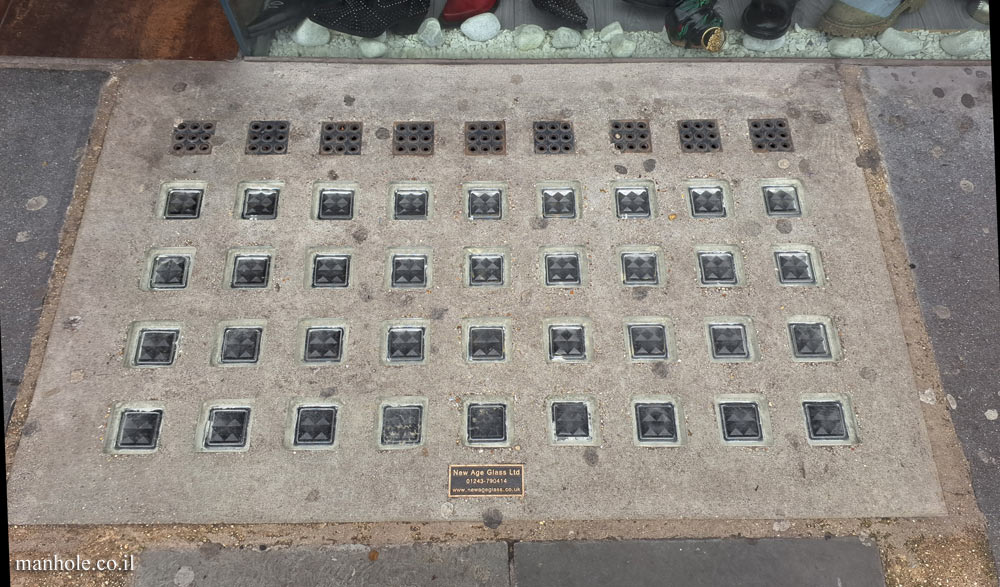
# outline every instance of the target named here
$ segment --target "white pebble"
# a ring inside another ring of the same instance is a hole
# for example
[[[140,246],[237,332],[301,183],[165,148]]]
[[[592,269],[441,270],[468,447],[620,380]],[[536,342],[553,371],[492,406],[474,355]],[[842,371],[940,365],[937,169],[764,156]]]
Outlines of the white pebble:
[[[292,35],[292,38],[295,43],[301,46],[309,47],[325,45],[329,42],[331,37],[330,30],[306,18],[296,29]]]
[[[491,39],[497,36],[501,29],[501,23],[494,13],[484,13],[468,19],[462,23],[460,29],[465,36],[474,41],[483,42]]]

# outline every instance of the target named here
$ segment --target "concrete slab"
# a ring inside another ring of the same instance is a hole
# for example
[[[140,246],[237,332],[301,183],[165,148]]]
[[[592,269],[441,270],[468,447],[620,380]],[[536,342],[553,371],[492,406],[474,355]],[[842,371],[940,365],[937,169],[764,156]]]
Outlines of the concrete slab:
[[[108,76],[105,72],[0,69],[0,125],[5,136],[0,143],[0,243],[0,309],[4,430],[10,417],[10,410],[18,391],[44,298],[67,207],[72,196],[79,161],[88,139],[101,88]]]
[[[180,587],[217,586],[266,587],[291,584],[303,586],[334,585],[356,587],[395,585],[432,585],[446,587],[506,587],[510,584],[507,543],[495,542],[466,545],[446,545],[424,544],[385,547],[374,550],[362,545],[309,548],[305,547],[273,548],[265,551],[224,549],[217,544],[207,543],[197,550],[145,550],[138,559],[132,585],[136,587],[175,585]]]
[[[881,587],[885,585],[878,549],[852,538],[839,538],[830,540],[810,539],[626,541],[606,542],[522,542],[514,545],[513,586],[520,587],[595,587],[609,585],[628,585],[632,587],[713,587],[721,585],[738,585],[742,587]]]
[[[851,517],[936,515],[943,507],[892,292],[837,75],[831,66],[794,64],[760,68],[726,64],[391,66],[268,63],[204,64],[140,64],[122,73],[121,99],[110,125],[60,307],[48,352],[9,485],[10,523],[277,522],[399,520]],[[448,464],[525,463],[525,498],[447,499]],[[337,404],[337,444],[330,450],[288,450],[285,441],[292,407],[304,401]],[[150,454],[107,454],[121,404],[164,409],[158,449]],[[510,446],[477,450],[463,444],[464,405],[475,399],[506,401],[511,413]],[[667,397],[676,403],[684,436],[678,447],[651,448],[637,444],[632,402]],[[168,368],[129,368],[136,321],[161,321],[182,328],[176,363]],[[816,447],[807,434],[802,401],[817,398],[841,400],[860,443]],[[420,446],[405,450],[379,450],[379,405],[398,405],[406,396],[425,408]],[[201,447],[208,406],[252,408],[248,448],[241,451],[205,452]],[[338,365],[311,368],[303,363],[304,320],[323,318],[347,324],[344,360]],[[466,361],[462,320],[478,317],[509,326],[509,360],[485,365]],[[145,290],[152,247],[195,248],[190,285],[181,291]],[[430,248],[433,278],[429,287],[397,292],[386,286],[387,252],[397,247]],[[258,366],[214,366],[223,321],[263,327],[264,341]],[[388,319],[429,329],[425,365],[386,366],[380,351]],[[734,446],[723,443],[717,403],[731,397],[758,402],[764,441]],[[819,287],[781,286],[776,275],[774,248],[792,245],[818,250],[826,279]],[[630,361],[624,331],[630,317],[662,320],[673,343],[670,361]],[[465,248],[509,251],[511,286],[487,291],[464,285]],[[357,182],[355,218],[347,222],[310,221],[314,181]],[[568,315],[585,326],[589,360],[580,364],[550,362],[543,324]],[[752,337],[753,360],[742,364],[711,359],[706,321],[742,319]],[[234,290],[225,281],[231,248],[274,251],[268,289]],[[551,401],[561,399],[590,404],[591,438],[558,447],[549,437]],[[827,324],[836,361],[794,361],[787,325],[797,316]],[[473,181],[506,182],[508,207],[501,221],[471,221],[465,216],[461,184]],[[684,186],[693,177],[728,181],[733,209],[725,219],[694,219]],[[284,181],[276,220],[240,220],[236,214],[240,181]],[[309,252],[351,249],[351,285],[338,291],[307,286]],[[388,185],[401,180],[433,183],[430,220],[391,220]],[[163,220],[160,184],[173,181],[207,182],[200,220]],[[580,183],[581,219],[539,219],[536,184],[552,180]],[[587,274],[581,287],[545,287],[541,252],[552,245],[582,252]],[[618,181],[655,183],[657,212],[652,219],[617,220],[612,189]],[[743,286],[711,289],[700,285],[696,252],[707,247],[736,254]],[[395,120],[436,122],[434,156],[393,156],[389,138]],[[465,156],[462,131],[466,121],[506,120],[507,156]],[[247,125],[253,120],[291,120],[289,153],[269,156],[245,155]],[[212,155],[177,157],[170,152],[172,127],[185,118],[216,121]],[[363,121],[364,142],[361,156],[320,156],[320,121]],[[748,118],[787,117],[796,151],[756,154],[750,150]],[[620,254],[625,246],[662,255],[662,287],[624,287]],[[573,155],[534,155],[532,123],[541,120],[572,120],[577,148]],[[650,119],[653,153],[618,154],[609,145],[610,120]],[[723,150],[714,154],[681,153],[677,120],[717,119]],[[771,177],[801,188],[802,217],[767,216],[762,190]]]
[[[904,238],[915,275],[918,295],[946,392],[956,400],[951,415],[971,468],[976,498],[987,520],[995,560],[1000,560],[1000,421],[995,418],[1000,406],[1000,386],[997,375],[1000,353],[992,335],[1000,326],[1000,282],[998,254],[992,77],[988,67],[865,68],[869,115],[878,136]]]

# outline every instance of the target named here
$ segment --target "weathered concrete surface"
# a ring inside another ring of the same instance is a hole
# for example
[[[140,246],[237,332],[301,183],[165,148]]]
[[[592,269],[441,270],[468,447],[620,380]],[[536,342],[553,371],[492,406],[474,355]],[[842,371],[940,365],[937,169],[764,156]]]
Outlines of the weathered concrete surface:
[[[945,393],[955,398],[951,416],[971,468],[977,501],[986,518],[995,560],[1000,560],[1000,420],[988,418],[989,410],[1000,411],[1000,350],[993,334],[1000,329],[1000,276],[998,272],[997,215],[992,80],[989,68],[954,67],[866,68],[868,109],[889,178],[902,232],[914,270],[921,309],[932,341]]]
[[[99,71],[64,71],[17,69],[0,69],[0,127],[4,135],[0,143],[0,229],[0,347],[2,351],[3,414],[5,431],[29,354],[31,341],[48,288],[48,280],[58,247],[64,216],[73,193],[79,160],[87,143],[101,88],[108,75]]]
[[[743,587],[880,587],[885,585],[878,549],[871,545],[864,545],[853,537],[827,540],[813,539],[620,541],[614,542],[522,542],[514,545],[513,585],[517,587],[600,587],[608,585],[627,585],[631,587],[715,587],[723,585],[736,585]]]
[[[294,585],[304,587],[333,585],[346,587],[417,586],[431,585],[445,587],[509,587],[508,545],[502,542],[465,545],[446,545],[424,544],[386,547],[374,550],[362,545],[306,548],[273,548],[266,551],[224,549],[210,542],[196,550],[149,550],[139,556],[133,587],[159,587],[165,585],[175,585],[179,587],[272,587],[278,585]]]
[[[10,523],[247,522],[480,519],[493,507],[507,519],[906,516],[942,514],[941,498],[896,310],[853,137],[834,69],[823,65],[767,66],[767,85],[746,65],[422,66],[353,67],[344,65],[251,63],[191,65],[139,65],[122,76],[121,101],[111,122],[56,323],[80,315],[80,322],[54,331],[9,486]],[[160,450],[151,456],[106,456],[101,449],[111,403],[150,400],[166,403]],[[448,463],[525,462],[527,494],[523,499],[449,501],[444,495]],[[281,445],[289,399],[330,395],[344,405],[335,451],[291,453]],[[254,399],[251,449],[241,454],[198,454],[194,427],[204,400]],[[712,402],[718,394],[763,393],[773,427],[773,446],[762,450],[723,446]],[[800,400],[805,392],[843,392],[853,403],[862,441],[857,447],[808,447]],[[650,449],[634,446],[629,400],[652,391],[673,395],[684,408],[689,437],[680,449]],[[377,400],[410,392],[428,397],[427,441],[423,449],[383,452],[374,445]],[[502,396],[512,401],[514,448],[480,452],[460,446],[461,401],[476,396]],[[130,322],[151,319],[183,321],[182,344],[176,366],[160,370],[127,369],[121,359]],[[599,447],[553,447],[547,437],[545,399],[581,394],[595,399],[602,443]],[[313,370],[300,366],[294,328],[300,318],[325,316],[348,319],[351,339],[344,365]],[[667,367],[630,364],[624,355],[623,317],[664,314],[674,322],[678,360]],[[431,318],[430,362],[427,366],[387,369],[378,361],[379,332],[383,319]],[[209,365],[218,320],[266,318],[265,352],[258,368],[219,368]],[[706,316],[752,316],[762,359],[748,364],[728,365],[710,362],[702,323]],[[796,314],[832,315],[845,353],[842,361],[820,364],[792,362],[785,321]],[[468,365],[457,325],[464,316],[508,316],[513,320],[511,362],[501,365]],[[593,322],[594,360],[585,366],[546,363],[541,324],[548,316],[583,315]],[[194,246],[198,253],[189,290],[147,293],[138,287],[150,246]],[[382,287],[386,249],[409,244],[434,248],[435,280],[432,290],[401,294]],[[232,246],[276,246],[273,289],[241,292],[223,288],[225,252]],[[694,246],[713,243],[738,245],[743,253],[748,287],[713,292],[697,285]],[[464,246],[506,246],[512,249],[512,288],[486,293],[460,286]],[[589,258],[590,283],[570,292],[540,287],[538,248],[554,244],[584,245]],[[772,244],[792,242],[819,248],[828,280],[822,288],[781,288],[774,277]],[[621,286],[615,248],[622,244],[658,245],[665,252],[666,285],[640,296]],[[304,286],[306,249],[319,245],[354,247],[352,287],[338,292],[309,292]],[[311,182],[335,177],[360,182],[357,218],[336,226],[308,220]],[[583,220],[542,224],[535,220],[534,183],[554,178],[581,181],[585,194]],[[503,221],[480,227],[463,218],[458,185],[470,180],[503,180],[510,185],[509,213]],[[733,216],[723,221],[694,221],[679,187],[693,177],[719,177],[733,184]],[[195,178],[209,183],[203,217],[189,224],[155,218],[160,182]],[[616,221],[608,192],[612,180],[641,177],[657,182],[660,214],[652,221]],[[394,222],[386,218],[387,185],[401,179],[432,181],[436,187],[433,220]],[[232,218],[238,182],[249,179],[286,181],[277,221],[247,222]],[[397,120],[435,120],[438,138],[434,157],[393,157],[377,130]],[[766,177],[795,177],[805,184],[805,217],[777,222],[765,215],[757,182]],[[219,145],[210,157],[173,157],[168,150],[172,124],[190,118],[217,120]],[[366,143],[361,157],[322,158],[317,153],[320,120],[363,120]],[[507,120],[507,157],[464,157],[459,132],[466,120]],[[289,155],[263,157],[243,156],[246,126],[251,119],[291,119]],[[797,151],[757,155],[749,150],[747,118],[787,115]],[[572,156],[531,155],[531,121],[572,118],[579,150]],[[655,151],[650,155],[615,155],[607,144],[610,119],[650,117]],[[689,118],[718,118],[725,150],[710,156],[679,153],[675,121]],[[426,86],[434,91],[385,91]]]

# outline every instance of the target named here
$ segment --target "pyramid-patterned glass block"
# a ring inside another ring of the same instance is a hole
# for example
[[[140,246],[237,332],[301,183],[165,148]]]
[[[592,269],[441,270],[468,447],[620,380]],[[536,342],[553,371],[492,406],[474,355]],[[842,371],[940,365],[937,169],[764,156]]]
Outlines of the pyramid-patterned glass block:
[[[470,444],[483,443],[498,443],[507,441],[506,416],[506,405],[499,403],[493,404],[470,404],[467,413],[467,440]]]
[[[728,441],[758,441],[763,439],[763,435],[758,407],[755,403],[719,403],[724,439]]]
[[[549,356],[551,360],[572,361],[581,361],[587,358],[585,330],[582,325],[549,326],[549,335],[550,343]]]
[[[699,252],[698,255],[701,272],[701,283],[708,285],[736,285],[737,279],[734,255],[730,252],[721,251],[723,252]]]
[[[590,423],[589,406],[584,402],[552,402],[551,407],[556,439],[590,438]]]
[[[649,359],[668,359],[668,353],[665,327],[661,324],[633,324],[628,327],[632,358],[636,360]]]
[[[778,269],[779,277],[780,282],[784,284],[815,284],[815,278],[812,265],[811,255],[808,252],[802,251],[781,251],[775,253],[775,258]]]
[[[743,324],[733,323],[735,324],[709,324],[709,330],[711,342],[711,350],[713,358],[720,359],[750,359],[750,353],[746,328]]]
[[[551,188],[542,190],[542,203],[543,217],[548,218],[575,218],[577,214],[576,197],[575,189],[569,188]]]
[[[692,213],[693,217],[725,217],[727,213],[725,206],[724,191],[721,187],[688,187],[689,197],[691,201]]]
[[[621,187],[615,189],[616,212],[619,218],[647,218],[651,216],[651,209],[650,194],[648,189],[644,187]]]
[[[418,405],[410,405],[408,406],[383,406],[383,411],[381,437],[381,443],[388,446],[411,445],[418,445],[421,440],[423,407]]]
[[[658,285],[657,255],[654,253],[639,252],[635,253],[622,253],[623,280],[626,285]]]
[[[468,356],[469,360],[478,362],[501,361],[505,360],[504,341],[505,332],[503,326],[474,326],[469,328],[468,339]]]
[[[397,219],[426,219],[428,210],[429,193],[427,190],[413,189],[402,189],[394,191],[394,217]]]
[[[817,440],[849,440],[849,434],[846,423],[842,404],[837,401],[817,401],[803,403],[810,439]]]
[[[416,287],[425,287],[427,284],[426,267],[427,259],[426,255],[394,255],[392,259],[392,286],[401,288]]]
[[[317,255],[314,259],[314,264],[312,280],[312,286],[319,288],[340,288],[349,286],[350,255]]]
[[[269,281],[270,255],[237,255],[234,259],[234,267],[232,279],[232,288],[266,288]]]
[[[186,255],[161,255],[154,257],[150,279],[150,289],[181,289],[187,286],[190,257]]]
[[[176,330],[150,330],[143,330],[139,331],[137,346],[134,358],[134,364],[138,366],[164,366],[173,364],[175,356],[177,340],[180,332]]]
[[[258,327],[229,327],[224,330],[222,343],[221,358],[221,363],[256,363],[259,357],[260,343],[263,330]]]
[[[159,431],[162,418],[162,410],[124,410],[121,415],[115,448],[125,450],[151,450],[157,447]]]
[[[425,329],[421,327],[393,327],[388,330],[387,351],[387,360],[394,363],[399,362],[418,362],[424,359],[424,339]]]
[[[319,206],[317,215],[320,220],[350,220],[353,218],[354,198],[354,191],[345,189],[321,189],[319,193]]]
[[[673,403],[635,403],[637,434],[638,440],[642,442],[674,442],[678,441],[675,411]]]
[[[498,220],[502,218],[502,191],[498,189],[477,188],[468,190],[468,196],[469,214],[472,219],[481,220]]]
[[[471,254],[469,257],[469,284],[472,286],[486,286],[491,285],[498,286],[504,284],[503,263],[504,262],[503,255],[497,254]]]
[[[304,356],[305,362],[340,362],[342,355],[343,329],[338,327],[316,327],[307,329]]]
[[[245,446],[247,439],[246,435],[250,417],[250,408],[212,408],[209,414],[207,435],[205,441],[205,448],[220,447],[236,448]]]
[[[199,217],[204,190],[195,188],[173,188],[167,190],[166,201],[164,216],[167,219],[194,219]]]
[[[546,285],[577,285],[581,284],[581,276],[580,259],[578,253],[553,253],[545,255],[546,277]]]
[[[787,185],[785,186],[765,186],[763,190],[767,214],[773,216],[801,216],[801,208],[797,189],[795,186]]]
[[[337,412],[337,408],[333,406],[326,406],[322,407],[302,407],[298,408],[296,423],[294,433],[294,444],[307,446],[332,445],[335,439]]]
[[[825,324],[819,323],[790,323],[789,328],[795,356],[801,358],[830,359],[832,355]]]
[[[275,219],[277,214],[278,201],[280,193],[279,188],[247,188],[244,194],[244,202],[242,212],[242,218],[262,220]]]

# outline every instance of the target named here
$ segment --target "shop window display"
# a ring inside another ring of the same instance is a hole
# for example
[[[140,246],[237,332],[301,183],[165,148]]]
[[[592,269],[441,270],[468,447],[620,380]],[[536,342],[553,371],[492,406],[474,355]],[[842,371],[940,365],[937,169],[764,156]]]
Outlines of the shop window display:
[[[255,57],[488,59],[786,57],[821,58],[990,59],[988,0],[221,0],[245,55]],[[933,4],[931,17],[915,17],[928,1]],[[915,22],[933,28],[949,32],[913,28]]]

